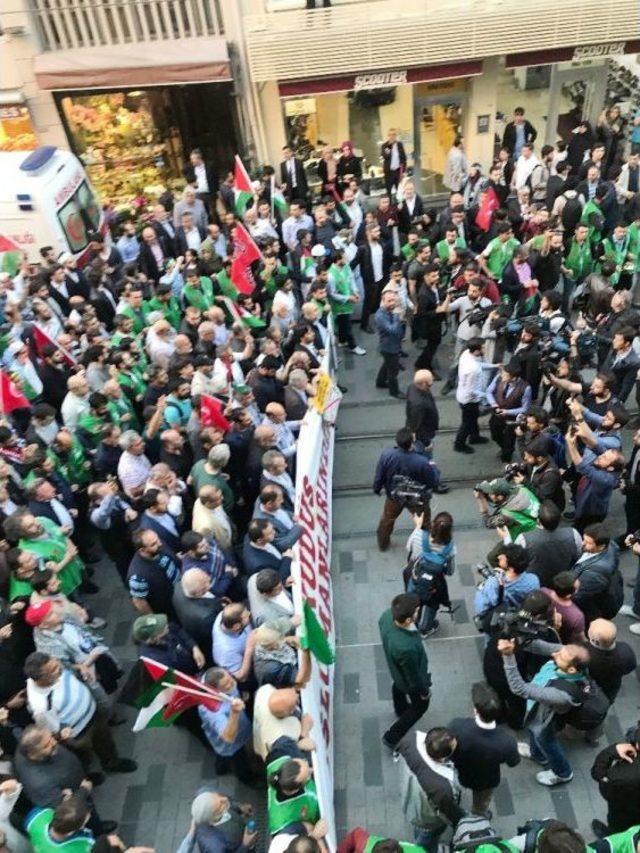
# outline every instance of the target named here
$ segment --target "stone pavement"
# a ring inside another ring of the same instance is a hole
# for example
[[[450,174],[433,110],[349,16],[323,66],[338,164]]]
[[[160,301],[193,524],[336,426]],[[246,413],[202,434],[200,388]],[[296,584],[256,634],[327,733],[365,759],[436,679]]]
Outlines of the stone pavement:
[[[411,839],[400,805],[400,769],[379,739],[394,717],[391,702],[391,685],[377,631],[377,618],[402,587],[401,571],[405,564],[404,544],[412,527],[408,514],[401,515],[389,552],[378,552],[374,534],[383,502],[371,492],[374,465],[382,449],[393,444],[393,432],[404,423],[404,405],[372,387],[378,364],[373,336],[360,335],[361,343],[371,351],[365,358],[345,356],[340,379],[348,388],[339,419],[335,468],[333,570],[337,641],[335,716],[336,748],[336,802],[338,835],[360,823],[373,833]],[[452,451],[453,432],[459,423],[455,398],[438,399],[442,428],[436,444],[436,461],[454,486],[447,496],[434,496],[431,514],[448,509],[456,519],[457,570],[449,582],[452,601],[459,606],[452,618],[441,614],[439,632],[425,642],[433,676],[433,699],[418,728],[424,730],[470,712],[470,685],[482,677],[483,642],[472,622],[474,586],[478,578],[473,569],[495,542],[495,534],[480,526],[476,504],[471,492],[474,480],[497,474],[502,470],[493,444],[477,447],[475,456],[462,456]],[[590,767],[597,750],[582,743],[566,741],[575,776],[572,784],[549,790],[535,782],[537,766],[527,760],[505,773],[493,806],[495,827],[507,838],[526,818],[556,816],[593,838],[589,826],[592,817],[604,818],[605,811],[595,783],[590,779]],[[602,747],[639,719],[638,684],[633,674],[625,679],[621,693],[607,719]],[[621,533],[622,499],[615,495],[610,516],[612,533]],[[619,618],[620,639],[627,640],[640,655],[640,640],[626,630],[630,620]],[[635,576],[635,558],[624,556],[622,564],[627,581]],[[410,381],[410,369],[401,374],[401,389]],[[406,360],[411,369],[414,357]]]

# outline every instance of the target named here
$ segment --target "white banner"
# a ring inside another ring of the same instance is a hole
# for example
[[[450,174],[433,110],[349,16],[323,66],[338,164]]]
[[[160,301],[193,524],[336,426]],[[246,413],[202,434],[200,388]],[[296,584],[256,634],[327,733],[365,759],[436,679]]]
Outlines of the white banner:
[[[330,417],[326,417],[313,407],[308,411],[301,426],[298,442],[296,481],[296,515],[303,532],[295,548],[295,561],[292,567],[294,582],[293,592],[297,611],[301,612],[302,600],[306,599],[314,610],[331,643],[335,647],[332,588],[330,570],[331,558],[332,475],[334,451],[334,422],[337,402],[333,403]],[[302,710],[313,718],[314,724],[311,735],[316,745],[313,762],[321,816],[328,823],[329,831],[326,840],[329,850],[333,853],[337,846],[334,807],[333,742],[333,694],[334,666],[325,666],[312,657],[312,677],[301,695]],[[330,360],[328,352],[322,364],[323,371],[330,375]]]

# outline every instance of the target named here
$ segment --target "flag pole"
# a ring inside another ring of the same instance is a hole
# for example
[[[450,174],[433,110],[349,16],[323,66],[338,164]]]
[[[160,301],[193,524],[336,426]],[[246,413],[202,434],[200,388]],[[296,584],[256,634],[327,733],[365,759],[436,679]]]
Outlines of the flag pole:
[[[270,188],[271,210],[271,218],[274,219],[274,206],[275,184],[275,175],[272,174],[270,178]]]
[[[215,691],[211,690],[208,686],[203,684],[203,691],[200,691],[185,687],[179,684],[167,682],[161,682],[161,686],[180,691],[184,693],[206,699],[218,699],[231,702],[235,697]]]

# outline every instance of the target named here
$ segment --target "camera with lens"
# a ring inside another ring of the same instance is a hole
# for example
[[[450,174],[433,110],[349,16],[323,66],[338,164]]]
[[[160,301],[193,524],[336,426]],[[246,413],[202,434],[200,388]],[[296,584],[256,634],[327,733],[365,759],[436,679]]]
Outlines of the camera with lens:
[[[466,320],[469,326],[481,325],[485,322],[489,315],[494,309],[493,305],[486,307],[478,307],[469,312],[464,319]]]
[[[392,480],[391,496],[392,500],[396,501],[411,512],[418,512],[422,510],[425,504],[429,502],[432,496],[431,490],[422,484],[405,475],[395,475]]]
[[[628,536],[626,542],[627,540],[628,548],[632,546],[640,543],[640,530],[637,530]]]
[[[504,478],[510,482],[517,476],[521,475],[526,477],[527,473],[527,469],[525,464],[517,462],[512,463],[505,464],[504,474]]]
[[[517,640],[522,644],[539,638],[541,625],[535,621],[532,615],[522,610],[517,612],[509,611],[494,611],[491,620],[489,633],[498,639]]]
[[[474,568],[480,575],[485,581],[491,579],[499,574],[499,570],[485,563],[478,563]]]

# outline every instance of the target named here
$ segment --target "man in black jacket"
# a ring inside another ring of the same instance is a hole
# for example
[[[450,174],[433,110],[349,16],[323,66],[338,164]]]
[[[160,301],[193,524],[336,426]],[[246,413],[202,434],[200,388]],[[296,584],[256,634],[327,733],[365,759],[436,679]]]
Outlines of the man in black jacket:
[[[137,262],[139,268],[147,277],[151,281],[157,284],[164,271],[164,265],[169,256],[166,250],[166,245],[160,236],[152,226],[146,226],[142,231],[142,242]]]
[[[634,386],[640,365],[640,360],[632,345],[636,333],[632,327],[628,326],[617,329],[614,334],[610,350],[601,367],[601,372],[612,375],[615,380],[611,387],[611,391],[621,403],[625,403],[629,394]]]
[[[453,762],[458,772],[460,784],[464,787],[471,789],[473,801],[472,813],[492,818],[489,808],[494,789],[500,784],[500,767],[504,762],[510,767],[516,766],[520,761],[516,738],[504,729],[497,727],[497,721],[501,714],[501,702],[494,690],[484,682],[477,682],[472,687],[471,695],[474,714],[473,718],[455,718],[447,727],[458,743],[453,755]]]
[[[388,245],[381,242],[381,228],[376,222],[366,226],[366,241],[360,250],[359,260],[364,289],[364,297],[360,325],[362,330],[369,333],[375,332],[370,323],[370,317],[378,310],[382,289],[388,280],[392,259],[392,252]]]
[[[513,114],[513,118],[505,127],[502,144],[502,148],[506,149],[515,161],[520,155],[523,144],[533,144],[537,136],[537,131],[529,121],[524,118],[525,112],[524,108],[520,107],[516,107]]]
[[[530,385],[532,392],[532,399],[536,399],[542,375],[540,364],[540,354],[538,344],[540,332],[539,327],[534,325],[525,325],[521,333],[520,340],[513,354],[512,363],[519,368],[521,377]]]
[[[301,199],[306,200],[308,193],[308,187],[307,180],[302,161],[295,157],[291,145],[285,145],[282,150],[284,159],[280,164],[280,180],[283,193],[288,201],[295,199]]]
[[[523,453],[524,461],[527,467],[527,475],[520,480],[517,476],[516,481],[521,481],[537,496],[541,503],[546,500],[551,500],[562,512],[565,507],[565,498],[562,477],[558,468],[549,456],[548,447],[548,442],[545,436],[540,436],[525,446]]]
[[[433,376],[430,370],[416,370],[413,381],[407,390],[406,413],[406,426],[415,435],[416,450],[423,451],[430,446],[438,430],[439,424],[439,415],[436,403],[431,390],[433,383]]]
[[[389,196],[399,187],[402,177],[406,170],[407,159],[403,143],[397,139],[397,132],[395,128],[391,128],[388,132],[387,137],[381,148],[386,191]]]
[[[595,834],[600,838],[615,833],[623,832],[638,823],[638,803],[640,799],[640,727],[629,733],[630,738],[625,742],[611,744],[598,753],[591,770],[591,776],[598,784],[600,793],[607,803],[607,825],[596,819],[592,820],[591,826]]]

